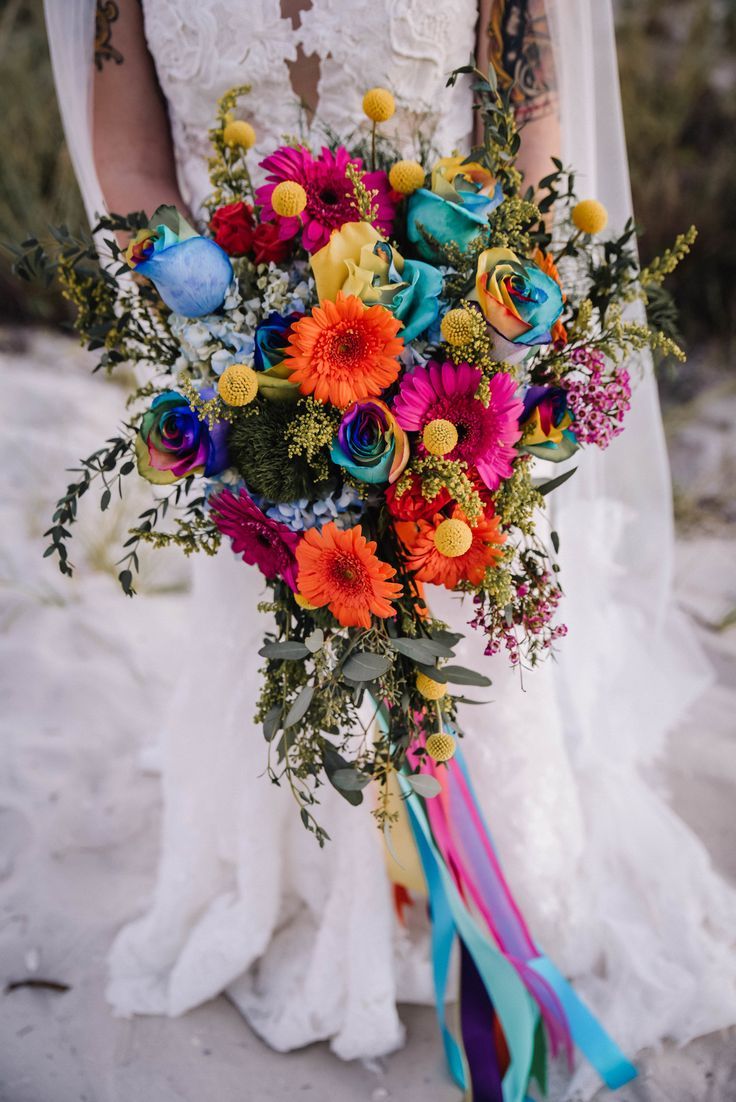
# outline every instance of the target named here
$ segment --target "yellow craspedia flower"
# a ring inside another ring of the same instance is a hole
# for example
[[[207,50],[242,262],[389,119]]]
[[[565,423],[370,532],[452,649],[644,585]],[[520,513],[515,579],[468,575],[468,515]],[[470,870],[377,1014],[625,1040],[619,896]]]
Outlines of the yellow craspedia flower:
[[[363,111],[370,120],[376,123],[388,121],[395,114],[395,101],[391,92],[384,88],[376,87],[366,92],[363,98]]]
[[[248,150],[254,146],[256,141],[256,133],[254,127],[248,122],[241,120],[228,121],[223,130],[223,139],[226,145],[231,148],[238,147]]]
[[[465,521],[455,518],[450,518],[442,521],[437,527],[434,534],[434,543],[438,552],[445,557],[454,558],[463,555],[470,549],[473,540],[472,529]]]
[[[257,375],[254,369],[244,364],[230,364],[223,372],[219,378],[217,386],[219,395],[227,405],[235,407],[245,406],[255,399],[258,389]]]
[[[288,218],[297,216],[305,209],[307,202],[307,195],[305,189],[298,182],[286,180],[276,186],[272,194],[271,201],[272,208],[277,215]]]
[[[463,308],[456,308],[447,312],[443,317],[440,328],[443,339],[452,346],[460,346],[470,341],[473,336],[473,319],[469,311]]]
[[[572,211],[572,220],[574,224],[580,231],[589,235],[594,235],[600,233],[608,223],[608,213],[606,207],[596,199],[585,199],[576,204]]]
[[[308,611],[315,610],[317,606],[316,606],[311,603],[304,597],[300,593],[295,593],[294,598],[297,605],[304,610]]]
[[[416,686],[417,690],[423,698],[429,701],[436,701],[441,699],[446,694],[446,686],[443,684],[434,680],[423,673],[419,672],[416,675]]]
[[[456,749],[456,741],[453,736],[443,732],[438,732],[431,735],[426,742],[426,750],[428,755],[436,762],[444,762],[449,760],[454,756]]]
[[[419,162],[412,160],[400,160],[393,165],[389,172],[389,182],[392,189],[402,194],[408,195],[423,187],[425,179],[425,170]]]
[[[458,433],[454,424],[448,420],[441,418],[430,421],[424,428],[422,438],[425,448],[433,456],[445,456],[455,448],[458,442]]]

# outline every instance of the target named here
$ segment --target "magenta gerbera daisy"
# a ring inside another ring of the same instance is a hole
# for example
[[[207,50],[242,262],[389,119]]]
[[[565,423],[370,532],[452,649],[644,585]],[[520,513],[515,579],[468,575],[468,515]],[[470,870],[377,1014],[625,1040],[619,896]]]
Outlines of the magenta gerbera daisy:
[[[256,191],[256,203],[262,207],[261,219],[268,222],[276,222],[280,239],[293,238],[302,228],[302,242],[307,252],[314,253],[327,244],[332,232],[346,223],[360,220],[354,205],[354,186],[345,171],[350,163],[359,171],[363,165],[359,158],[351,158],[345,147],[338,147],[334,152],[324,147],[317,159],[305,148],[281,147],[259,165],[267,172],[266,183]],[[377,192],[374,202],[377,212],[373,225],[387,237],[391,234],[396,206],[385,172],[364,173],[362,180],[366,188]],[[307,195],[307,205],[299,216],[289,218],[276,215],[270,202],[275,186],[286,180],[300,183]]]
[[[436,420],[450,421],[458,431],[458,443],[445,458],[461,460],[476,468],[482,480],[490,490],[495,490],[501,481],[512,474],[512,462],[516,455],[515,444],[520,438],[519,418],[523,410],[523,402],[517,397],[515,380],[509,374],[499,373],[489,379],[490,400],[487,407],[476,396],[482,377],[482,371],[467,364],[439,363],[431,361],[425,366],[416,368],[403,378],[393,409],[399,425],[406,430],[421,432],[429,422]],[[420,439],[416,448],[422,455],[427,453]]]
[[[226,488],[211,497],[209,502],[214,523],[220,531],[231,539],[233,551],[242,555],[243,560],[250,565],[256,565],[267,578],[271,579],[279,576],[296,592],[297,565],[294,553],[301,537],[285,526],[265,516],[253,501],[245,489],[241,488],[237,496]]]

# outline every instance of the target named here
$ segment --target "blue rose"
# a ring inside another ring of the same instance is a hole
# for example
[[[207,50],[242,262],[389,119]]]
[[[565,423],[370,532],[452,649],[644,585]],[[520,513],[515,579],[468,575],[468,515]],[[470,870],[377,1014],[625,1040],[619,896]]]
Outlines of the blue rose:
[[[139,274],[151,280],[165,303],[175,313],[192,318],[211,314],[222,306],[233,278],[232,265],[226,253],[213,241],[198,235],[189,227],[173,208],[160,208],[152,220],[155,224],[140,232],[131,242],[125,254],[128,264]],[[164,220],[156,222],[157,217]]]

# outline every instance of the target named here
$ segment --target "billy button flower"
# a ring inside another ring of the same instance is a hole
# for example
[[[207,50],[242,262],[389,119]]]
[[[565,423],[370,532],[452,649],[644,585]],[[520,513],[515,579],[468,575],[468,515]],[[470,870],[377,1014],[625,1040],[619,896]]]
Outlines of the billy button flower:
[[[578,202],[572,211],[572,221],[576,228],[582,233],[592,236],[602,232],[608,222],[608,213],[606,207],[596,199],[587,199]]]
[[[394,97],[386,88],[376,87],[365,92],[362,104],[364,113],[373,124],[372,129],[372,168],[375,172],[376,160],[376,136],[377,124],[385,122],[391,119],[395,112],[396,108]]]
[[[389,184],[393,190],[403,195],[409,195],[425,185],[425,170],[419,162],[412,160],[400,160],[393,165],[389,171]]]
[[[246,121],[242,120],[234,120],[230,119],[226,124],[223,130],[223,140],[226,146],[230,148],[239,148],[246,151],[252,148],[256,142],[256,133],[254,127]]]

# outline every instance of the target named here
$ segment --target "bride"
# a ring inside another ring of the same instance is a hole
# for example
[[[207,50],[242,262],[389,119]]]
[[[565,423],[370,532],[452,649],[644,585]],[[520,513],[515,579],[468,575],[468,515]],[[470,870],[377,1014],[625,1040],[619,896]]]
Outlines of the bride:
[[[627,431],[605,454],[586,454],[574,478],[556,494],[554,524],[560,536],[568,636],[555,663],[526,676],[523,688],[499,659],[484,659],[480,639],[465,638],[464,664],[493,663],[494,703],[462,716],[467,757],[510,881],[537,937],[630,1055],[666,1037],[682,1042],[736,1022],[736,969],[730,947],[736,902],[710,867],[704,848],[642,774],[665,745],[665,734],[707,684],[708,671],[671,602],[673,535],[666,456],[652,366],[644,360]],[[250,83],[247,111],[263,155],[313,113],[341,134],[360,126],[362,90],[387,84],[405,106],[396,116],[399,142],[420,124],[438,148],[467,150],[473,137],[469,87],[444,90],[447,73],[474,53],[491,58],[502,81],[511,82],[524,128],[520,166],[531,184],[543,177],[556,153],[578,169],[581,192],[603,201],[617,229],[631,212],[609,0],[483,0],[435,4],[420,0],[142,0],[98,1],[95,21],[94,0],[46,0],[49,38],[67,137],[89,213],[153,208],[168,201],[195,214],[207,192],[207,134],[217,98],[233,84]],[[397,1001],[432,1000],[423,907],[417,896],[405,924],[397,920],[380,841],[372,819],[327,792],[321,818],[334,841],[321,850],[303,829],[287,795],[263,777],[264,739],[251,722],[263,621],[255,613],[258,576],[230,555],[196,565],[190,611],[199,653],[210,655],[205,694],[194,655],[172,706],[162,748],[165,811],[158,883],[148,913],[121,931],[111,952],[108,998],[119,1014],[179,1014],[224,990],[267,1043],[283,1051],[325,1038],[343,1059],[380,1056],[403,1043]],[[463,630],[470,614],[445,593],[429,599],[436,613]],[[592,1094],[593,1084],[581,1068],[575,1087]]]

